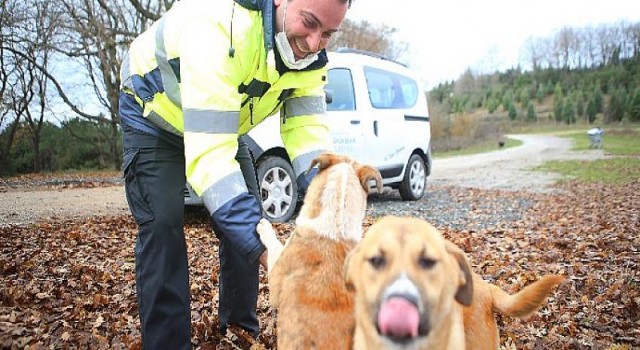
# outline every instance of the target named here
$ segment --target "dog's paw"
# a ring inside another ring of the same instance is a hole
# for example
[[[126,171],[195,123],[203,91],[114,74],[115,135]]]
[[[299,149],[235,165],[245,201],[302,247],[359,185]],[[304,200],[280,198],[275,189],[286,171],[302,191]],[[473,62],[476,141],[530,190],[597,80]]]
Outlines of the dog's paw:
[[[266,239],[273,237],[277,237],[275,230],[273,228],[272,224],[267,220],[263,218],[259,221],[259,222],[256,227],[256,230],[261,240]]]
[[[277,248],[282,246],[282,244],[277,237],[277,234],[272,225],[269,221],[263,218],[259,222],[256,227],[256,231],[258,234],[259,238],[264,245],[270,250]]]
[[[284,247],[277,237],[276,231],[273,228],[273,227],[269,221],[265,219],[261,219],[257,225],[256,230],[261,241],[267,249],[268,253],[268,265],[267,263],[269,274],[279,257],[282,253]]]

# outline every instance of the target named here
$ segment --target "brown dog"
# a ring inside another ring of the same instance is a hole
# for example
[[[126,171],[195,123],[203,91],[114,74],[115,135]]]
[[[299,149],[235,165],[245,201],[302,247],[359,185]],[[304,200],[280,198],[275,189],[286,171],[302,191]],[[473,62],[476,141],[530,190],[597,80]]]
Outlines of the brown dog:
[[[413,218],[385,217],[370,227],[364,238],[348,257],[345,266],[346,279],[349,287],[355,289],[356,325],[353,349],[465,349],[499,349],[499,339],[494,310],[510,316],[523,317],[536,311],[544,302],[553,287],[563,281],[565,277],[554,275],[548,276],[511,296],[497,287],[486,282],[473,273],[463,251],[447,240],[432,226],[424,220]]]
[[[374,168],[360,164],[347,157],[326,153],[315,159],[311,166],[318,165],[319,171],[311,183],[296,221],[296,227],[284,248],[277,238],[270,224],[264,221],[259,224],[258,232],[268,251],[270,304],[278,309],[277,324],[277,349],[351,349],[355,321],[353,311],[353,294],[346,289],[343,270],[345,255],[362,239],[363,225],[370,180],[375,180],[378,190],[382,191],[382,182],[379,172]]]

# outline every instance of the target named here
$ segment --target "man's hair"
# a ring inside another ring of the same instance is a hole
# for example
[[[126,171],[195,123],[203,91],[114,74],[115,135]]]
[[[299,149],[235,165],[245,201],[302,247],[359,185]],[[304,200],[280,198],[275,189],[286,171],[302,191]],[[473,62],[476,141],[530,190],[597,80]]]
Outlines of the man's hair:
[[[346,3],[348,4],[348,8],[350,8],[352,4],[352,2],[355,0],[340,0],[342,4]]]

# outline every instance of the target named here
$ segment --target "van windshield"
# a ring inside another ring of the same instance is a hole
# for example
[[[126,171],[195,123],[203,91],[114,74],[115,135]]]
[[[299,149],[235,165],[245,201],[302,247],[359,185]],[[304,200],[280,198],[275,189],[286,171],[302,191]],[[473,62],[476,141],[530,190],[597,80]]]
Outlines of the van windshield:
[[[350,69],[344,68],[335,68],[328,71],[328,83],[325,88],[332,92],[332,101],[327,104],[327,111],[354,111],[356,108],[354,93],[354,86]]]

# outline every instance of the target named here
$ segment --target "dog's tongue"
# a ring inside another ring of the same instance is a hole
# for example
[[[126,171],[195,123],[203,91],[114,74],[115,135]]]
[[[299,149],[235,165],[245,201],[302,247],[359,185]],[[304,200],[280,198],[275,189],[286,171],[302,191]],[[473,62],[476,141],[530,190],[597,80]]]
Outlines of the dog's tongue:
[[[378,314],[378,326],[382,335],[391,336],[397,338],[418,337],[419,317],[419,313],[415,305],[414,305],[405,299],[400,297],[391,297],[383,304]]]

